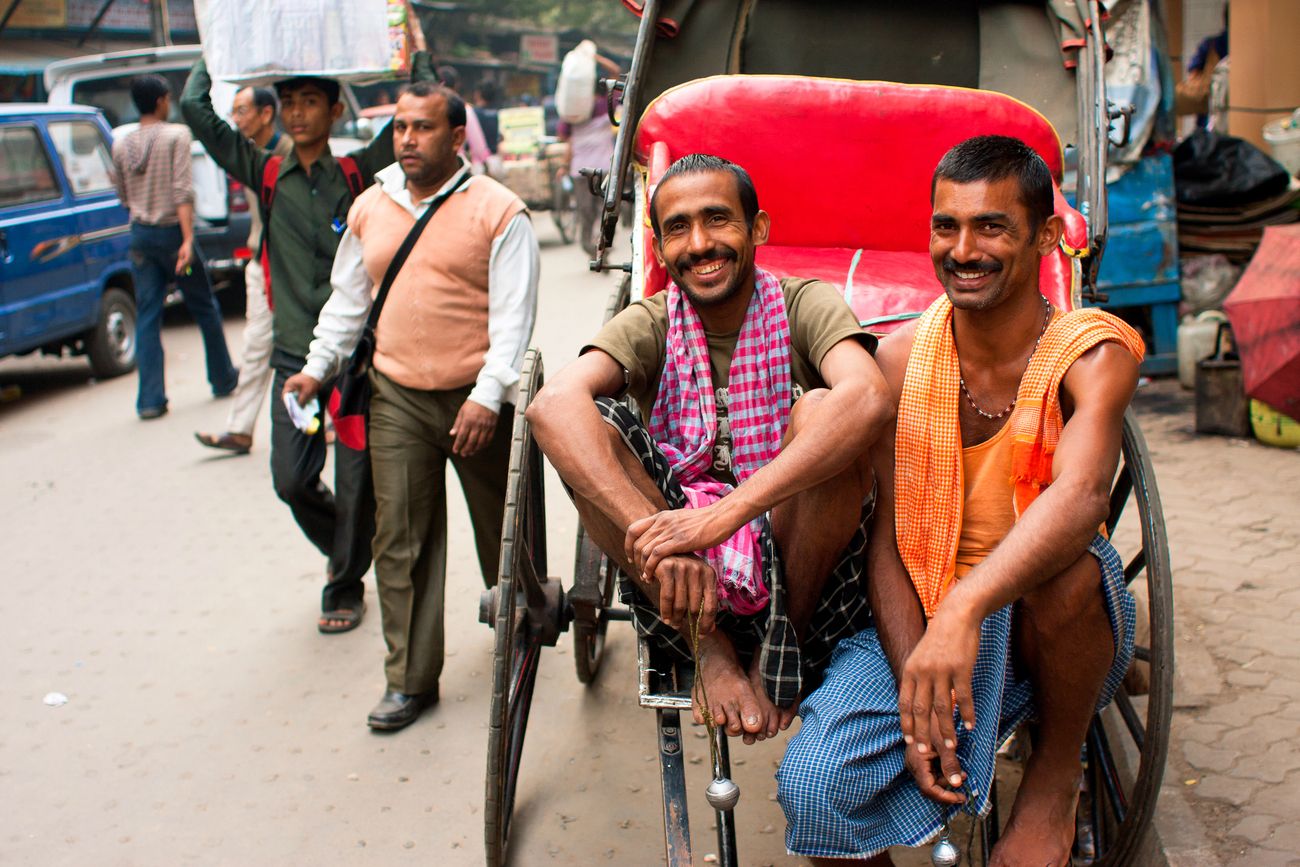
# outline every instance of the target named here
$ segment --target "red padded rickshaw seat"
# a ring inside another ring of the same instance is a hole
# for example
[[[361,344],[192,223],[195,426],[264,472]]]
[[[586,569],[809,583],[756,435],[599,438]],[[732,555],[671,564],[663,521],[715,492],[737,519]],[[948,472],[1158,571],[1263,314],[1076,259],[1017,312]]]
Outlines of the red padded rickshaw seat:
[[[1043,157],[1059,185],[1062,169],[1062,149],[1052,125],[1032,107],[1000,93],[951,87],[784,76],[743,76],[702,78],[668,90],[646,107],[636,133],[637,162],[646,170],[649,193],[672,162],[691,152],[711,153],[741,164],[753,178],[761,206],[773,218],[769,242],[756,253],[759,264],[781,276],[817,277],[839,287],[863,321],[922,310],[942,291],[929,258],[930,184],[934,168],[947,149],[970,136],[995,133],[1020,137]],[[1074,270],[1068,256],[1059,249],[1043,260],[1039,283],[1044,294],[1058,307],[1069,309]],[[1065,243],[1078,250],[1086,246],[1084,221],[1056,189],[1056,211],[1066,222]],[[661,291],[667,278],[654,257],[646,231],[644,294]]]

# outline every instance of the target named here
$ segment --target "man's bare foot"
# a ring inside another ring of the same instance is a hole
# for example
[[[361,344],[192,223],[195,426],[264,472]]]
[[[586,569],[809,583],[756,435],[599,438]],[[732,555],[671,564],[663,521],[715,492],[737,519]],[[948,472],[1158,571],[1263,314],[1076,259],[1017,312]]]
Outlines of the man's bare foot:
[[[764,711],[747,676],[742,669],[730,640],[716,630],[713,634],[699,638],[699,661],[696,671],[697,684],[693,692],[692,710],[695,721],[700,724],[704,723],[700,702],[705,692],[715,724],[732,736],[744,735],[747,742],[752,742],[755,735],[765,731]]]
[[[761,654],[756,653],[750,665],[748,675],[751,687],[763,712],[763,729],[756,739],[761,740],[775,736],[789,727],[797,711],[797,703],[787,708],[781,708],[774,703],[768,694],[761,672]],[[747,735],[745,739],[745,743],[752,743],[754,739]]]
[[[1070,774],[1043,767],[1044,761],[1034,762],[1039,755],[1035,754],[1030,757],[1007,824],[990,860],[990,867],[1069,867],[1075,831],[1075,816],[1079,797],[1080,767],[1075,763]]]

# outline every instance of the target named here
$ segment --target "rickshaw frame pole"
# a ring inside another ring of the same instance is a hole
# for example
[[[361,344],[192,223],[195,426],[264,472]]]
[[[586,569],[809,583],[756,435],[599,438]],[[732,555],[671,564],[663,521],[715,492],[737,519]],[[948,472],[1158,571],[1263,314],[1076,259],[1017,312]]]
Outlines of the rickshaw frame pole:
[[[718,842],[718,863],[724,867],[738,867],[738,859],[734,810],[715,810]],[[713,767],[714,779],[731,778],[728,737],[723,729],[715,728],[713,735],[717,759]]]
[[[663,803],[663,820],[666,862],[670,867],[682,867],[693,864],[691,848],[683,750],[679,711],[661,708],[656,710]]]
[[[645,73],[653,50],[661,0],[644,0],[632,63],[627,74],[622,100],[625,112],[618,129],[615,145],[615,157],[611,172],[604,180],[604,200],[601,217],[601,231],[595,256],[589,264],[592,271],[606,271],[605,257],[613,241],[627,175],[631,163],[637,119],[628,117],[628,112],[639,106]]]
[[[1081,51],[1077,72],[1079,99],[1079,144],[1076,177],[1076,195],[1080,210],[1086,221],[1089,249],[1083,275],[1085,298],[1095,298],[1100,261],[1108,238],[1108,211],[1106,181],[1109,142],[1110,110],[1106,97],[1104,69],[1106,45],[1101,23],[1101,10],[1097,0],[1075,0],[1084,29],[1085,46]]]

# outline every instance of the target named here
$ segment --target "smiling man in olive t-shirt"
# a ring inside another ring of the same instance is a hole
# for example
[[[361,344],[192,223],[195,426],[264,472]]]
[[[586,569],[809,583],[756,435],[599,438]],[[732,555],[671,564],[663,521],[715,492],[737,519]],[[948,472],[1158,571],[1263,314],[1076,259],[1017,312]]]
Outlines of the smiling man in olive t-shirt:
[[[754,265],[755,248],[767,240],[769,223],[745,169],[716,157],[695,154],[676,161],[659,183],[651,203],[655,253],[672,279],[666,292],[632,305],[609,322],[578,358],[548,383],[526,411],[539,443],[571,491],[586,530],[627,574],[619,590],[639,629],[690,660],[692,621],[699,618],[699,672],[716,723],[748,742],[773,736],[790,722],[806,677],[818,678],[836,642],[869,621],[863,559],[875,485],[866,451],[893,416],[887,386],[869,353],[875,346],[833,287],[817,281],[778,279]],[[640,416],[615,399],[625,394],[635,400]]]

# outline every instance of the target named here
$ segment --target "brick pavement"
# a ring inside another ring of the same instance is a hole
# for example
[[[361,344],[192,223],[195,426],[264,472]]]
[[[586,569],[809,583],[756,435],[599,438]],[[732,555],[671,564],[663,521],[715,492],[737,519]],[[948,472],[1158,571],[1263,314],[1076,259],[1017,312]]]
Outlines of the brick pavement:
[[[1270,448],[1254,441],[1195,435],[1192,396],[1170,380],[1144,387],[1136,401],[1155,465],[1165,513],[1175,583],[1177,676],[1175,709],[1165,787],[1157,821],[1172,864],[1279,865],[1300,865],[1300,824],[1294,815],[1300,796],[1300,587],[1296,574],[1300,561],[1300,452]]]

